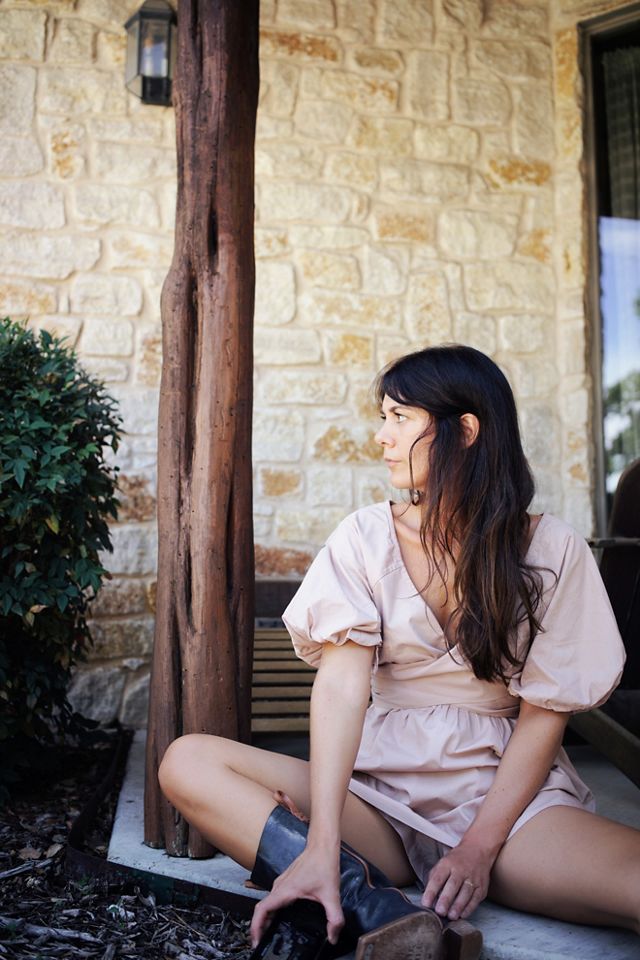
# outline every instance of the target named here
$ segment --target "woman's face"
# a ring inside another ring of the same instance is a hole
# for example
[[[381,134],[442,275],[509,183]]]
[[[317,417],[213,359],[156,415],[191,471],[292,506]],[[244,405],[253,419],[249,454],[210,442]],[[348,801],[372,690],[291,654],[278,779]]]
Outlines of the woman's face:
[[[385,395],[381,409],[382,426],[375,435],[375,441],[382,445],[385,462],[390,471],[390,483],[397,489],[413,489],[424,490],[426,486],[428,463],[428,449],[432,436],[422,437],[429,429],[431,417],[425,410],[401,404]],[[413,470],[413,483],[411,478],[410,455],[412,445],[418,440],[411,455],[411,463]]]

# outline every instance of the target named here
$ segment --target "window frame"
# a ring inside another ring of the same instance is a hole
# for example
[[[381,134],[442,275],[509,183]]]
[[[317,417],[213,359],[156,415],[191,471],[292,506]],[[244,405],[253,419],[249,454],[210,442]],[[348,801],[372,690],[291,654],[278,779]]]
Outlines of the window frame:
[[[600,213],[600,198],[597,179],[598,147],[594,91],[595,71],[592,53],[594,42],[608,39],[628,27],[640,30],[640,1],[577,24],[579,66],[583,81],[583,128],[587,258],[587,276],[585,290],[585,307],[589,345],[589,367],[592,383],[591,401],[595,488],[594,501],[597,536],[604,537],[607,532],[607,512],[603,415],[602,362],[602,317],[600,307],[600,261],[598,235],[598,224]]]

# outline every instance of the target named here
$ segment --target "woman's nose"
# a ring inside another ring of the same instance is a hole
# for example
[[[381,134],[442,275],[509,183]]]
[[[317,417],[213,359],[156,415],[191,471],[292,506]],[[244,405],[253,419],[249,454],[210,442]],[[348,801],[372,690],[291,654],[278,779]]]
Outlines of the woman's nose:
[[[385,423],[374,435],[374,441],[382,445],[389,445],[392,441],[390,437],[385,433],[386,425]]]

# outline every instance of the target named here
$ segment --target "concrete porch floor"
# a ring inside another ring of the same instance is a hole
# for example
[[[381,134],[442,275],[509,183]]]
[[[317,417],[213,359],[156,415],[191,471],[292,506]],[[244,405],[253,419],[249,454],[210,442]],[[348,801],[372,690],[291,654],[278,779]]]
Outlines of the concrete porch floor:
[[[640,960],[640,939],[633,934],[615,929],[574,925],[516,912],[485,901],[470,919],[483,932],[484,942],[482,960]],[[219,855],[209,860],[191,860],[168,857],[164,851],[153,850],[143,845],[144,731],[136,734],[130,750],[126,775],[120,795],[108,855],[108,861],[169,878],[180,879],[241,897],[246,901],[256,900],[264,894],[243,887],[248,874],[227,857]],[[640,790],[619,771],[588,746],[568,748],[573,760],[581,775],[594,792],[600,813],[640,829]],[[304,753],[304,741],[285,745],[283,752]],[[419,894],[415,891],[407,891],[418,902]],[[276,743],[264,744],[274,749]]]

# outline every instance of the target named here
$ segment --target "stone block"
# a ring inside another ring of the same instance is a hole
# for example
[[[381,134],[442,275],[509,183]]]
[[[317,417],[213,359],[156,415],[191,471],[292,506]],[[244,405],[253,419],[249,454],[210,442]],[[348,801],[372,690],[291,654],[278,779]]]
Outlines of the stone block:
[[[101,561],[107,570],[116,575],[134,575],[149,576],[155,574],[157,561],[157,532],[154,525],[148,524],[141,525],[127,524],[123,526],[112,526],[110,530],[113,548],[113,553],[102,552]],[[125,430],[127,425],[125,420]]]
[[[541,160],[510,155],[492,156],[488,162],[488,171],[487,180],[489,185],[495,188],[514,187],[518,189],[525,187],[537,187],[547,184],[551,176],[551,164]]]
[[[303,63],[340,63],[343,57],[342,47],[337,37],[326,35],[322,36],[306,33],[293,32],[268,29],[261,29],[260,34],[260,53],[262,58],[266,60],[272,57],[290,58]]]
[[[129,225],[141,228],[153,228],[161,225],[157,201],[151,192],[137,187],[120,186],[89,183],[78,183],[75,188],[75,209],[78,220],[85,222],[102,224],[111,223]]]
[[[271,182],[262,184],[260,199],[260,215],[265,221],[292,220],[309,220],[316,223],[342,223],[348,218],[352,204],[352,192],[346,188],[312,184]]]
[[[554,93],[557,106],[562,107],[575,108],[577,99],[578,87],[580,76],[578,62],[578,30],[573,26],[556,32],[553,39],[554,64],[555,68],[554,79]]]
[[[17,136],[24,134],[31,135],[35,106],[36,71],[33,67],[3,64],[0,67],[0,135]]]
[[[303,75],[303,90],[311,96],[315,95],[324,101],[335,101],[353,108],[360,112],[369,112],[379,115],[383,113],[392,113],[396,110],[398,102],[399,86],[396,81],[379,77],[365,77],[355,73],[336,70],[324,70],[317,73],[310,73]]]
[[[146,234],[130,231],[123,232],[116,231],[109,233],[108,246],[110,266],[117,268],[130,268],[145,267],[151,265],[158,268],[162,266],[169,267],[173,251],[173,239],[169,236]]]
[[[128,616],[134,614],[141,614],[147,612],[146,590],[144,581],[137,579],[115,578],[104,583],[95,599],[89,604],[89,615],[92,619],[108,616]]]
[[[42,171],[44,167],[44,158],[38,142],[33,137],[15,138],[3,137],[0,141],[0,177],[26,177]]]
[[[440,203],[466,199],[469,193],[470,178],[468,167],[449,164],[432,164],[410,160],[401,159],[395,162],[383,161],[380,167],[381,191],[401,195],[407,198],[417,197],[421,201]]]
[[[260,63],[260,88],[259,111],[264,111],[272,117],[281,118],[287,118],[293,116],[299,85],[299,68],[292,64],[280,61],[266,61]]]
[[[271,576],[285,577],[294,576],[302,577],[307,571],[313,559],[312,553],[304,551],[287,548],[269,547],[256,543],[255,550],[256,573],[260,576],[266,577]]]
[[[22,276],[32,276],[46,278],[64,279],[79,270],[88,270],[98,262],[101,251],[101,241],[96,238],[74,235],[45,235],[38,233],[8,232],[0,235],[0,260],[4,273]]]
[[[518,230],[518,216],[506,214],[493,214],[486,211],[474,210],[460,210],[448,209],[441,214],[438,221],[438,245],[445,257],[457,258],[492,259],[511,256],[514,252]]]
[[[548,266],[537,263],[503,262],[491,262],[487,261],[481,264],[470,264],[464,267],[464,286],[467,303],[470,309],[481,311],[493,309],[550,313],[554,310],[555,296],[555,279],[552,269]]]
[[[450,124],[440,126],[433,124],[416,124],[413,136],[413,140],[415,155],[418,159],[441,163],[470,164],[477,158],[480,144],[480,137],[476,131],[466,127]]]
[[[522,256],[531,257],[542,263],[551,263],[551,251],[552,235],[550,230],[534,229],[520,237],[517,247],[517,252]]]
[[[65,225],[65,216],[63,195],[58,188],[48,183],[27,181],[19,183],[9,182],[0,183],[0,225],[22,227],[34,229],[55,229]]]
[[[130,320],[122,319],[115,320],[92,317],[87,317],[84,322],[80,348],[81,353],[90,355],[111,356],[132,356],[134,340],[133,333],[133,325]]]
[[[262,402],[269,404],[289,403],[319,405],[330,405],[343,403],[347,389],[347,379],[345,375],[326,371],[317,372],[284,370],[282,371],[263,371],[259,381],[258,394]]]
[[[336,19],[335,6],[333,0],[279,0],[277,8],[277,23],[280,25],[332,30],[336,25]]]
[[[99,0],[77,0],[77,13],[81,18],[106,24],[113,27],[120,27],[123,22],[137,10],[136,0]]]
[[[383,76],[398,77],[403,73],[405,64],[402,56],[398,51],[372,46],[364,46],[348,49],[349,64],[356,69],[360,69],[369,74],[378,74]]]
[[[82,174],[85,168],[86,134],[84,124],[70,124],[65,117],[63,121],[57,117],[41,116],[40,124],[46,132],[49,161],[49,168],[56,177],[67,180],[76,178]]]
[[[511,40],[481,40],[474,45],[472,52],[472,68],[475,63],[487,68],[508,81],[516,79],[535,80],[547,80],[552,74],[551,52],[548,42],[527,41],[515,42]]]
[[[290,468],[259,467],[258,472],[258,488],[261,495],[269,497],[289,497],[301,493],[303,486],[303,474],[299,469]]]
[[[345,104],[327,102],[320,99],[303,100],[299,99],[295,114],[295,133],[317,140],[324,144],[331,143],[343,144],[345,140],[353,114],[351,107]]]
[[[142,729],[146,727],[148,722],[148,711],[150,680],[150,672],[146,672],[131,679],[124,690],[119,717],[120,721],[124,726],[135,729]]]
[[[500,337],[502,348],[511,353],[531,353],[538,352],[552,334],[553,328],[553,323],[550,318],[538,315],[524,314],[502,316],[499,321]]]
[[[96,46],[96,56],[98,64],[102,66],[109,67],[124,68],[126,57],[126,35],[124,31],[115,32],[104,30],[97,31]]]
[[[293,462],[298,461],[303,451],[305,432],[303,415],[297,411],[277,411],[261,409],[254,409],[253,428],[253,462],[265,461],[286,462]]]
[[[478,35],[485,19],[484,14],[484,7],[476,0],[442,0],[442,20],[438,30],[445,34],[450,31],[459,34],[462,27],[473,35]]]
[[[265,227],[255,227],[254,236],[255,255],[257,259],[262,258],[276,257],[290,252],[287,230]]]
[[[323,337],[325,355],[328,363],[337,366],[347,366],[352,369],[358,367],[370,368],[373,362],[374,350],[374,341],[371,336],[333,331],[325,331]]]
[[[410,207],[402,208],[395,204],[387,206],[376,204],[373,210],[373,227],[375,239],[392,242],[408,242],[414,244],[431,244],[435,238],[434,216],[431,210],[414,204]]]
[[[370,42],[374,40],[375,32],[376,0],[336,0],[338,27],[342,33],[346,33],[350,39],[359,41]]]
[[[83,114],[97,114],[108,113],[125,115],[127,105],[125,85],[119,73],[92,69],[56,66],[42,69],[39,76],[38,91],[39,110],[44,113],[65,115],[77,117]]]
[[[85,65],[91,63],[95,56],[95,28],[91,23],[78,19],[63,18],[54,21],[54,33],[50,53],[50,60],[67,65]]]
[[[294,318],[296,309],[295,286],[295,279],[293,267],[290,263],[256,261],[255,322],[259,326],[277,326],[289,323]]]
[[[142,289],[138,280],[131,277],[106,274],[94,273],[90,274],[79,274],[74,278],[71,289],[71,306],[73,312],[121,316],[133,316],[139,314],[142,307]]]
[[[535,403],[521,404],[519,408],[522,426],[523,446],[526,455],[536,467],[551,467],[558,463],[559,455],[559,426],[553,408],[549,403]]]
[[[318,335],[315,331],[274,327],[266,328],[257,327],[254,336],[254,357],[257,364],[285,366],[291,364],[312,364],[320,362],[322,354]]]
[[[357,116],[350,128],[347,144],[360,150],[377,154],[397,157],[410,156],[412,152],[412,141],[413,121],[401,118]]]
[[[301,251],[297,257],[303,278],[313,286],[325,287],[336,290],[358,290],[360,283],[360,276],[358,262],[356,258],[350,255],[336,254],[320,251]]]
[[[550,161],[554,154],[554,112],[550,89],[548,83],[530,83],[514,89],[515,119],[514,134],[517,151],[524,156],[532,156]]]
[[[272,117],[260,111],[257,116],[256,143],[262,143],[269,140],[284,140],[293,137],[293,122],[288,119],[284,119],[276,117]]]
[[[401,306],[396,298],[387,298],[350,293],[333,293],[316,290],[303,295],[300,302],[300,314],[301,322],[320,328],[336,326],[346,326],[371,330],[393,331],[401,329]]]
[[[317,249],[340,250],[357,249],[368,241],[368,232],[362,228],[346,226],[333,226],[291,225],[289,229],[289,234],[293,248],[307,247]]]
[[[88,374],[105,383],[123,383],[129,379],[130,369],[127,362],[99,357],[95,357],[83,356],[81,363],[83,368]]]
[[[409,267],[409,251],[403,248],[396,248],[389,246],[374,246],[370,245],[365,248],[363,255],[363,289],[365,293],[388,295],[398,295],[405,292]]]
[[[345,505],[351,501],[352,471],[350,467],[332,465],[328,467],[318,466],[310,467],[306,472],[308,488],[308,502],[312,507],[325,506],[340,506],[344,509]]]
[[[509,0],[509,2],[495,3],[491,4],[483,21],[483,31],[486,36],[511,38],[515,36],[519,36],[529,41],[534,38],[547,39],[549,35],[549,6],[546,0]]]
[[[36,331],[45,330],[53,336],[59,339],[64,339],[66,347],[75,348],[79,336],[82,323],[80,319],[66,315],[53,315],[49,316],[45,316],[40,319],[29,322],[28,326]]]
[[[162,117],[142,115],[129,117],[91,117],[86,121],[87,128],[94,139],[101,141],[141,143],[141,142],[153,144],[162,142],[164,137],[164,123]]]
[[[364,438],[369,432],[372,438],[380,424],[379,406],[373,392],[373,378],[369,372],[359,371],[351,371],[350,376],[350,386],[348,396],[349,409],[355,412],[362,423],[370,426],[370,431],[365,427]],[[378,448],[378,459],[380,459],[380,448]]]
[[[157,458],[157,419],[158,391],[154,391],[155,397],[154,405],[156,411],[155,424],[156,428],[153,432],[149,431],[146,436],[130,436],[125,434],[121,440],[117,454],[112,457],[113,462],[118,464],[122,470],[136,471],[156,468]],[[124,420],[128,420],[123,409],[122,399],[120,401],[119,408]],[[116,388],[121,390],[124,395],[126,388]]]
[[[478,80],[471,78],[458,80],[454,88],[453,114],[454,120],[460,123],[476,126],[491,125],[506,126],[510,119],[512,107],[510,94],[507,86],[500,82],[491,83],[484,79]]]
[[[275,524],[277,540],[281,542],[313,543],[319,545],[323,544],[328,537],[345,515],[344,507],[329,508],[323,507],[315,509],[280,510],[276,512]]]
[[[256,150],[256,174],[257,178],[270,177],[276,177],[290,179],[310,180],[319,178],[324,161],[323,152],[317,147],[295,143],[278,143],[272,145],[258,146]]]
[[[378,23],[378,38],[384,42],[402,42],[412,46],[419,45],[430,45],[433,37],[434,20],[433,15],[433,6],[431,0],[422,0],[418,3],[413,0],[382,0]]]
[[[158,404],[159,395],[157,389],[125,386],[111,392],[118,402],[120,414],[124,422],[124,429],[128,435],[152,435],[153,440],[146,443],[136,440],[136,443],[141,450],[155,453],[155,440],[157,432]],[[123,450],[123,457],[119,459],[123,470],[138,471],[143,467],[142,463],[136,465],[132,462],[125,464]],[[154,457],[151,463],[156,463]]]
[[[586,326],[583,318],[574,322],[560,324],[558,331],[558,351],[557,358],[559,369],[564,376],[585,374],[587,367],[587,359]]]
[[[107,182],[126,183],[139,182],[144,183],[157,178],[176,176],[176,165],[175,150],[168,147],[160,147],[104,142],[96,152],[95,164],[97,177]]]
[[[436,344],[451,339],[452,321],[446,276],[442,270],[434,269],[413,275],[410,279],[407,307],[407,328],[412,341],[418,345]]]
[[[151,653],[153,645],[153,636],[154,624],[151,616],[111,620],[94,620],[90,622],[90,630],[93,642],[90,652],[91,659],[111,659],[123,657],[146,657]]]
[[[357,189],[369,190],[374,187],[377,181],[377,166],[376,159],[370,156],[343,151],[330,153],[326,168],[326,178],[332,183],[342,183]]]
[[[400,496],[394,495],[393,489],[387,479],[388,471],[386,467],[378,474],[370,468],[365,471],[355,469],[355,498],[354,507],[356,508],[393,499],[399,500]]]
[[[136,351],[136,374],[135,379],[137,383],[152,386],[159,387],[162,369],[162,330],[160,326],[152,326],[139,330],[138,347]]]
[[[559,376],[553,355],[537,352],[536,354],[523,357],[513,356],[509,358],[509,366],[513,377],[514,387],[519,398],[532,398],[547,399],[552,396],[558,384]]]
[[[455,313],[453,328],[455,341],[471,346],[491,356],[495,354],[497,348],[496,321],[494,317],[463,313]]]
[[[74,674],[68,690],[68,697],[73,709],[85,717],[98,722],[107,723],[111,722],[117,717],[126,678],[124,672],[116,666],[98,666],[91,668],[80,668]]]
[[[312,456],[314,460],[342,463],[374,463],[380,461],[380,448],[373,438],[373,431],[365,427],[355,427],[349,430],[335,425],[326,426],[321,424],[313,431],[312,440]]]
[[[409,113],[428,119],[430,122],[449,119],[449,59],[448,54],[431,51],[413,51],[408,54],[405,106]]]
[[[58,293],[55,287],[31,281],[11,280],[1,279],[0,284],[0,315],[14,318],[38,316],[44,314],[54,313],[58,307]]]
[[[42,61],[44,56],[46,25],[46,13],[36,10],[18,9],[0,11],[0,59]]]

